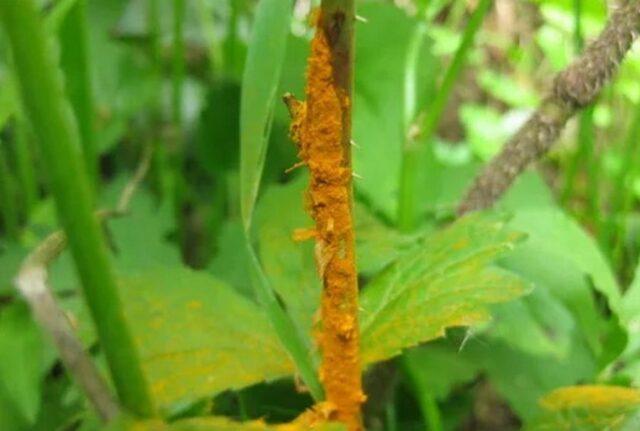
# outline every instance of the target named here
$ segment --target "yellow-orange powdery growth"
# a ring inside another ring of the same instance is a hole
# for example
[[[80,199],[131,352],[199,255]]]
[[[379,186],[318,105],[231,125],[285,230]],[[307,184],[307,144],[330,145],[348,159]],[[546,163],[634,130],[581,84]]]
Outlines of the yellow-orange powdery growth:
[[[321,307],[322,326],[318,335],[318,341],[322,356],[320,378],[325,388],[327,401],[335,410],[333,419],[346,423],[350,431],[362,430],[360,408],[365,399],[361,385],[361,369],[359,351],[358,304],[358,291],[354,255],[354,237],[352,220],[350,142],[350,102],[348,90],[335,83],[334,54],[330,43],[340,36],[330,32],[340,30],[340,25],[318,25],[312,44],[307,70],[306,102],[288,101],[293,117],[291,128],[291,136],[298,146],[301,163],[307,166],[310,172],[310,184],[307,195],[306,207],[316,223],[315,229],[296,232],[297,239],[316,238],[316,261],[323,284]],[[317,23],[323,23],[322,16],[318,16]]]

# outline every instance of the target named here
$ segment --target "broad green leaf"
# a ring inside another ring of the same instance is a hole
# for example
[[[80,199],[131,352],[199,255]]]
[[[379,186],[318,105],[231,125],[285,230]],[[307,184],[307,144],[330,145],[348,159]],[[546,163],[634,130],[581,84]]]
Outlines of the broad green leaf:
[[[405,136],[403,128],[403,97],[407,48],[418,20],[409,18],[404,12],[391,4],[380,2],[364,2],[358,8],[358,14],[366,18],[368,23],[357,23],[356,51],[357,65],[355,69],[353,138],[359,147],[353,150],[354,171],[362,177],[355,182],[355,187],[366,199],[374,210],[383,214],[388,219],[396,219],[397,189],[400,176],[401,151]],[[416,80],[418,87],[416,92],[420,105],[425,101],[425,84],[431,81],[426,77],[434,72],[433,65],[425,65],[426,55],[421,55]],[[380,175],[383,168],[385,175]],[[386,35],[381,39],[380,34]]]
[[[27,306],[20,302],[10,306],[4,307],[0,310],[0,397],[9,401],[12,405],[11,409],[24,420],[31,424],[35,421],[40,405],[40,393],[43,374],[46,363],[51,361],[46,359],[47,353],[39,329],[31,318]]]
[[[302,333],[311,336],[313,317],[319,306],[321,286],[314,259],[313,241],[297,242],[293,240],[293,234],[296,229],[313,227],[313,222],[304,210],[304,191],[308,182],[307,176],[303,175],[285,186],[272,186],[264,194],[256,212],[256,226],[260,259],[274,289],[280,296],[288,312]],[[283,212],[283,205],[288,205],[287,209]]]
[[[180,268],[157,268],[125,277],[121,281],[121,290],[128,320],[138,345],[145,374],[150,382],[154,398],[161,408],[167,408],[179,401],[191,401],[229,389],[237,389],[263,381],[293,374],[293,365],[267,320],[262,310],[229,287],[206,273]]]
[[[503,222],[489,219],[477,214],[462,219],[442,231],[424,238],[417,249],[406,253],[367,286],[361,297],[362,356],[365,364],[385,359],[399,354],[404,349],[443,336],[446,327],[469,326],[488,321],[490,317],[489,305],[513,300],[527,291],[526,285],[514,275],[491,265],[494,260],[511,250],[522,239],[522,235],[506,230]]]
[[[591,286],[603,294],[615,315],[621,308],[621,297],[617,283],[609,266],[593,239],[582,230],[579,225],[560,210],[552,207],[535,208],[531,207],[517,211],[509,224],[511,228],[528,234],[528,241],[502,260],[502,265],[533,283],[537,288],[546,290],[563,303],[574,315],[584,337],[598,358],[604,354],[602,358],[603,365],[617,353],[605,351],[602,340],[614,339],[619,335],[624,336],[614,319],[609,321],[600,313],[594,300]],[[617,346],[617,352],[624,346]]]
[[[406,351],[403,356],[403,364],[407,369],[412,378],[418,380],[421,388],[429,391],[437,400],[445,400],[456,386],[466,383],[474,379],[480,369],[479,365],[461,355],[457,351],[430,344]]]
[[[368,210],[366,206],[357,202],[354,207],[355,216],[354,216],[356,235],[356,247],[357,267],[359,273],[368,276],[375,274],[402,255],[402,253],[414,246],[417,236],[404,234],[389,226],[387,226]]]
[[[550,356],[560,359],[565,357],[569,354],[577,326],[575,318],[560,300],[552,295],[545,287],[534,284],[535,287],[531,294],[526,297],[508,303],[496,305],[493,310],[493,318],[486,333],[489,337],[503,340],[513,347],[532,354]]]
[[[146,189],[139,189],[130,204],[129,212],[123,217],[111,219],[107,222],[108,230],[111,235],[116,267],[120,272],[140,270],[146,268],[160,266],[168,267],[180,265],[181,261],[180,253],[177,246],[168,242],[167,238],[173,227],[173,214],[170,206],[166,203],[160,206]],[[114,196],[119,196],[126,183],[123,178],[111,184],[105,195],[105,200],[111,202],[107,207],[112,209],[117,205]]]
[[[640,428],[640,391],[632,388],[611,386],[576,386],[558,389],[543,397],[540,401],[543,412],[540,416],[531,426],[527,427],[527,431],[553,431],[557,430],[580,431],[632,431]]]
[[[286,44],[292,13],[292,4],[290,0],[261,0],[258,4],[241,87],[240,122],[240,140],[241,144],[240,165],[241,212],[245,229],[249,228],[263,170],[277,89],[286,49]]]
[[[248,298],[254,298],[255,296],[252,286],[250,257],[246,245],[246,241],[242,225],[239,221],[229,221],[222,225],[217,244],[217,253],[208,266],[208,271],[212,273],[217,278],[231,286],[236,290]]]

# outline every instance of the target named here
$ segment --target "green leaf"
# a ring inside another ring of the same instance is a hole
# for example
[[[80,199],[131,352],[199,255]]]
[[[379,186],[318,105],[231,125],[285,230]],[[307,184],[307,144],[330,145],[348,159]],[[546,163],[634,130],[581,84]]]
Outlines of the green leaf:
[[[368,275],[373,275],[383,269],[389,264],[400,257],[402,253],[415,246],[415,242],[418,237],[415,235],[406,235],[386,225],[370,212],[366,206],[360,203],[356,202],[354,209],[355,213],[356,247],[357,266],[359,274]]]
[[[515,247],[522,235],[505,230],[503,222],[488,219],[476,214],[462,219],[442,231],[424,238],[419,248],[404,255],[366,287],[361,298],[362,357],[365,364],[385,359],[399,354],[401,350],[444,335],[445,329],[449,327],[473,325],[490,320],[489,305],[508,301],[523,295],[527,290],[525,284],[514,275],[491,265],[493,261]]]
[[[524,245],[502,260],[503,266],[534,283],[537,288],[544,289],[560,300],[574,315],[583,335],[596,355],[607,354],[602,344],[608,333],[614,338],[621,330],[614,321],[608,322],[600,312],[594,300],[589,277],[595,289],[604,295],[610,308],[617,315],[621,309],[621,298],[618,285],[610,267],[594,241],[579,225],[559,209],[551,207],[539,208],[532,207],[517,211],[509,224],[510,228],[526,233],[529,239]]]
[[[543,413],[531,426],[527,427],[527,431],[567,430],[574,431],[628,431],[637,430],[640,426],[640,391],[632,388],[611,386],[575,386],[558,389],[552,392],[541,399],[540,404],[543,409]]]
[[[569,354],[575,333],[577,324],[574,316],[559,299],[555,297],[543,286],[535,285],[535,289],[526,297],[508,303],[496,305],[493,310],[494,319],[490,324],[486,335],[490,337],[503,340],[513,347],[532,354],[551,356],[558,358],[564,358]]]
[[[255,294],[252,287],[251,272],[251,258],[247,250],[246,241],[242,225],[240,221],[228,221],[222,225],[217,245],[218,252],[212,260],[207,268],[209,272],[222,281],[235,288],[235,290],[249,298],[254,298]]]
[[[9,400],[12,404],[12,409],[25,420],[30,423],[35,422],[40,406],[40,394],[43,372],[45,365],[45,350],[39,329],[31,318],[27,306],[20,302],[0,309],[0,389],[1,397]]]
[[[169,267],[181,265],[181,257],[177,245],[168,242],[167,238],[174,225],[172,209],[168,203],[159,205],[148,191],[142,189],[137,191],[130,204],[129,212],[126,216],[109,220],[108,229],[112,240],[117,269],[121,272],[141,270],[147,268],[160,266]],[[119,196],[126,183],[125,177],[113,182],[105,194],[105,200],[111,202],[107,207],[113,209],[116,205],[116,196]]]
[[[280,296],[288,312],[302,333],[308,336],[309,345],[314,313],[319,309],[321,285],[314,260],[313,241],[297,242],[293,240],[294,229],[313,227],[313,222],[304,210],[303,198],[308,179],[305,175],[284,186],[272,186],[264,194],[256,212],[256,225],[258,233],[260,259],[274,289]],[[287,211],[283,211],[283,205],[288,205]]]
[[[240,138],[241,146],[240,165],[241,211],[245,230],[249,228],[263,170],[277,89],[286,49],[286,44],[292,13],[292,1],[278,0],[261,0],[258,5],[243,77],[241,93],[240,124]]]
[[[408,370],[412,378],[419,380],[419,386],[428,390],[437,400],[445,400],[456,386],[466,383],[474,379],[479,370],[479,366],[472,361],[460,355],[456,350],[445,349],[440,346],[430,344],[407,351],[403,356],[403,364]]]
[[[294,367],[261,309],[210,275],[181,268],[158,268],[123,277],[120,284],[129,324],[134,333],[146,376],[150,383],[155,401],[165,409],[178,402],[191,401],[229,389],[237,389],[259,382],[293,374]]]
[[[417,22],[392,4],[380,2],[363,2],[358,8],[358,14],[367,18],[367,23],[357,23],[356,34],[356,59],[353,116],[353,138],[360,148],[353,151],[354,169],[362,178],[354,182],[358,192],[364,195],[375,211],[379,211],[388,219],[395,219],[397,211],[397,180],[400,176],[401,150],[405,135],[403,128],[403,101],[401,96],[404,91],[404,69],[407,48]],[[424,96],[425,84],[431,80],[426,77],[433,73],[433,66],[428,67],[421,61],[417,70],[416,82],[420,88],[416,89],[416,94],[420,97]],[[380,175],[380,168],[384,166],[384,175]],[[420,55],[422,61],[427,56]],[[385,35],[384,39],[379,38],[381,34]]]

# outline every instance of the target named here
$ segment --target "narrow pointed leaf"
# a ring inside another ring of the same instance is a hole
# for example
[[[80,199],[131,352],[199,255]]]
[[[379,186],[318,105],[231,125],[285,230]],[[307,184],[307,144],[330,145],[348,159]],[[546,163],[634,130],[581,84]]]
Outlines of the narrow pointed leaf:
[[[268,140],[277,90],[284,58],[292,11],[291,0],[261,0],[258,5],[242,83],[240,123],[241,154],[240,167],[241,201],[241,211],[245,230],[249,227],[259,187],[268,145]]]

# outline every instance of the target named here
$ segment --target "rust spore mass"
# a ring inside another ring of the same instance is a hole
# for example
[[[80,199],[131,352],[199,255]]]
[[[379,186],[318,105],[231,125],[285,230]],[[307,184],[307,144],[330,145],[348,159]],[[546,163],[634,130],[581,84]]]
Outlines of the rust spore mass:
[[[306,102],[297,102],[288,97],[286,101],[293,118],[290,133],[298,149],[298,156],[310,171],[310,184],[304,204],[317,225],[310,231],[298,231],[297,238],[316,238],[316,262],[323,285],[321,304],[321,326],[316,337],[323,356],[320,377],[326,390],[327,402],[335,406],[335,419],[346,423],[350,431],[361,430],[360,408],[365,399],[362,389],[359,348],[357,275],[355,265],[351,194],[350,129],[351,120],[350,75],[342,69],[349,54],[339,48],[346,17],[343,12],[335,12],[324,18],[321,12],[317,18],[317,30],[312,42],[307,71]]]

